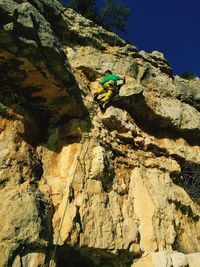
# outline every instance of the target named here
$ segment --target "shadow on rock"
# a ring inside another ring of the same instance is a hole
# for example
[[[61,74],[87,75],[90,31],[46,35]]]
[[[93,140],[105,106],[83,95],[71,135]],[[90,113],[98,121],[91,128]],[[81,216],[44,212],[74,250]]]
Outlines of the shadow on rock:
[[[129,113],[133,118],[138,126],[145,132],[158,138],[169,138],[175,140],[181,137],[185,139],[188,143],[192,145],[199,144],[200,140],[200,131],[198,127],[191,127],[185,128],[180,126],[175,123],[171,117],[166,115],[162,115],[162,112],[157,112],[151,107],[147,103],[147,101],[142,91],[137,94],[132,95],[120,97],[120,99],[115,102],[116,106],[124,109],[129,112]],[[180,121],[182,115],[180,113]]]
[[[115,254],[107,251],[103,249],[97,249],[84,247],[82,248],[72,248],[68,246],[59,246],[57,250],[58,266],[58,267],[62,267],[66,266],[71,267],[83,267],[81,266],[90,267],[119,267],[117,266],[126,267],[130,267],[133,260],[133,256],[129,253],[125,251],[122,250]]]

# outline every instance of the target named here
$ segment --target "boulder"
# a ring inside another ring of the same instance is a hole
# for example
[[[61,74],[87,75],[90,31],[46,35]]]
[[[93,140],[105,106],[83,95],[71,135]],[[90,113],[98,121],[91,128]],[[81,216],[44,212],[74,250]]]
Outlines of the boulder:
[[[126,111],[122,111],[121,109],[115,108],[111,106],[112,107],[107,108],[106,112],[101,116],[102,121],[105,126],[111,131],[117,130],[120,133],[125,133],[130,131],[134,132],[135,128],[135,126],[133,120],[130,116]]]

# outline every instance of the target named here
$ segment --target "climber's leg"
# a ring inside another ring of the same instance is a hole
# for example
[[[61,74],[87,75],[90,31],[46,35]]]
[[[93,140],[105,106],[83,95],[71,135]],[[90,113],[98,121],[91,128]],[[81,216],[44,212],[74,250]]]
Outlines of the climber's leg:
[[[104,105],[108,103],[112,98],[114,94],[114,83],[110,82],[108,82],[104,84],[104,87],[107,91],[106,95],[101,101]]]
[[[112,90],[108,90],[107,94],[106,95],[101,101],[103,104],[107,104],[112,98],[113,94],[114,96],[114,91]]]
[[[94,96],[94,100],[96,101],[98,96],[101,94],[103,94],[105,91],[104,87],[102,86],[101,85],[95,93]]]

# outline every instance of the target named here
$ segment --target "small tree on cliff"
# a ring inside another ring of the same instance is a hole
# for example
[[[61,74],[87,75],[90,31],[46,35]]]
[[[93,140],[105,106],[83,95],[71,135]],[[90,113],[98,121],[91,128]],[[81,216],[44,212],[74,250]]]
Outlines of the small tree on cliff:
[[[69,1],[65,1],[65,2],[69,2],[66,6],[73,8],[73,9],[87,18],[92,20],[96,23],[100,25],[109,30],[124,32],[126,28],[126,25],[131,15],[131,9],[125,6],[126,5],[122,2],[116,3],[116,1],[114,0],[104,0],[104,4],[103,7],[98,9],[96,4],[96,0],[73,0]]]
[[[97,16],[96,1],[97,0],[74,0],[70,2],[67,6],[72,8],[79,13],[85,17],[94,21],[96,21]]]
[[[115,0],[105,0],[105,2],[103,8],[102,8],[99,16],[100,24],[104,27],[109,30],[115,30],[123,32],[125,31],[127,22],[131,15],[131,11],[130,8],[126,7],[124,3],[122,2],[116,3]]]
[[[184,79],[191,80],[197,77],[197,75],[195,73],[191,72],[187,72],[189,71],[183,73],[179,76]]]

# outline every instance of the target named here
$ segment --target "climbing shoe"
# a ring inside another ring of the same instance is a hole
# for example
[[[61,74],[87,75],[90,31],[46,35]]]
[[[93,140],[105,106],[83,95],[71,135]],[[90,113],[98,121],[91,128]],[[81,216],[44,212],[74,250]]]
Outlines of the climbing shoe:
[[[99,102],[99,106],[101,111],[104,112],[105,111],[104,104],[101,102]]]
[[[93,98],[96,102],[97,101],[98,95],[98,93],[95,93]]]
[[[107,108],[109,105],[108,103],[101,102],[100,101],[99,106],[102,112],[104,112]]]

